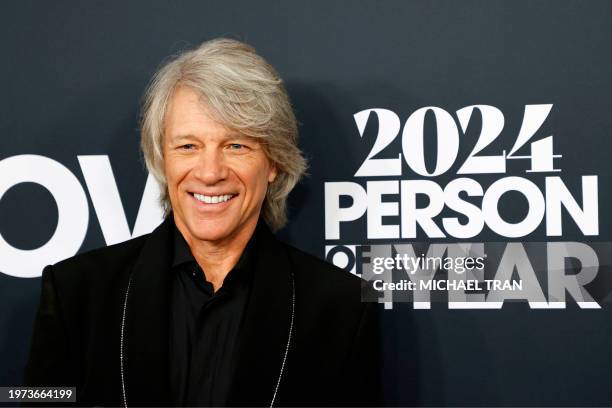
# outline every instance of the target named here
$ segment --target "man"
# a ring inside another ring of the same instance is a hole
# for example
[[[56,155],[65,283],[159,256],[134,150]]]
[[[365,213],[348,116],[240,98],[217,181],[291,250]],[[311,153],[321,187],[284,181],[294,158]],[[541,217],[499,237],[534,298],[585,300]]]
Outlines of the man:
[[[377,324],[374,304],[360,303],[360,279],[277,240],[271,231],[286,225],[286,198],[307,167],[297,144],[297,125],[285,90],[275,70],[248,46],[237,41],[222,39],[208,42],[171,60],[155,75],[146,94],[142,122],[142,147],[148,168],[163,188],[162,202],[168,212],[165,221],[149,235],[73,257],[43,270],[42,291],[26,373],[27,386],[76,386],[79,405],[238,405],[242,406],[297,405],[377,405],[379,401]]]

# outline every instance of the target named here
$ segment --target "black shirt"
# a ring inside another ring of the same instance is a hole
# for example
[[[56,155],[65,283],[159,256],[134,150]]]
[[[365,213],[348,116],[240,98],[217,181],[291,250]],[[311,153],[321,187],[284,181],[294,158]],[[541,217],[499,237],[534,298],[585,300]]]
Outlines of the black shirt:
[[[217,406],[225,405],[234,367],[234,358],[243,312],[249,296],[252,277],[254,233],[235,267],[229,272],[220,288],[215,293],[211,283],[207,281],[203,272],[197,263],[182,235],[175,226],[174,231],[174,256],[170,273],[173,273],[172,288],[170,335],[170,380],[173,402],[177,405]]]

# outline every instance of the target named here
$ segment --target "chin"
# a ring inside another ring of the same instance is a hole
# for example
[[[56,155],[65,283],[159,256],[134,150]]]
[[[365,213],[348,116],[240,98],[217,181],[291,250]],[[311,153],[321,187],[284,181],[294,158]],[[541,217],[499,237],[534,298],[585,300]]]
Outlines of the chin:
[[[219,241],[232,235],[236,230],[237,226],[227,220],[200,220],[189,223],[189,231],[193,238],[203,241]]]

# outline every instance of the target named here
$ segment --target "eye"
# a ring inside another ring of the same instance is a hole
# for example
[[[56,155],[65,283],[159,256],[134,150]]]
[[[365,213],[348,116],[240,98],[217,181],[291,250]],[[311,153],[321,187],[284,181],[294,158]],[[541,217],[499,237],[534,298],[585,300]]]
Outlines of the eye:
[[[228,145],[228,146],[230,150],[240,150],[246,148],[246,146],[242,144],[238,143],[232,143]]]
[[[192,150],[196,147],[195,146],[194,144],[186,144],[179,146],[179,149],[184,150]]]

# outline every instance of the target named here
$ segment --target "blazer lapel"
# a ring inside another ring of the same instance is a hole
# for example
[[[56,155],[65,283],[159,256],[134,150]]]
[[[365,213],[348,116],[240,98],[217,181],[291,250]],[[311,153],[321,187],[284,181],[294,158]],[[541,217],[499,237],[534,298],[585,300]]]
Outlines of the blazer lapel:
[[[264,223],[260,223],[257,228],[257,246],[254,256],[254,270],[252,286],[237,346],[234,374],[227,405],[250,406],[270,405],[278,381],[288,340],[292,303],[292,288],[291,263],[286,250]],[[126,311],[124,347],[124,368],[125,388],[128,406],[132,400],[139,405],[171,405],[169,370],[169,342],[170,276],[168,272],[172,256],[172,233],[173,221],[171,213],[145,243],[133,269]]]
[[[239,406],[269,406],[273,397],[283,361],[288,339],[292,304],[292,286],[291,263],[285,248],[261,221],[257,228],[257,247],[255,256],[253,282],[238,342],[234,376],[228,399],[228,405]],[[284,386],[281,380],[280,390]]]
[[[172,214],[169,214],[164,221],[150,236],[145,243],[132,271],[131,280],[126,310],[124,341],[124,373],[127,404],[150,405],[170,405],[169,368],[169,337],[170,277],[169,270],[172,254],[172,235],[173,221]]]

